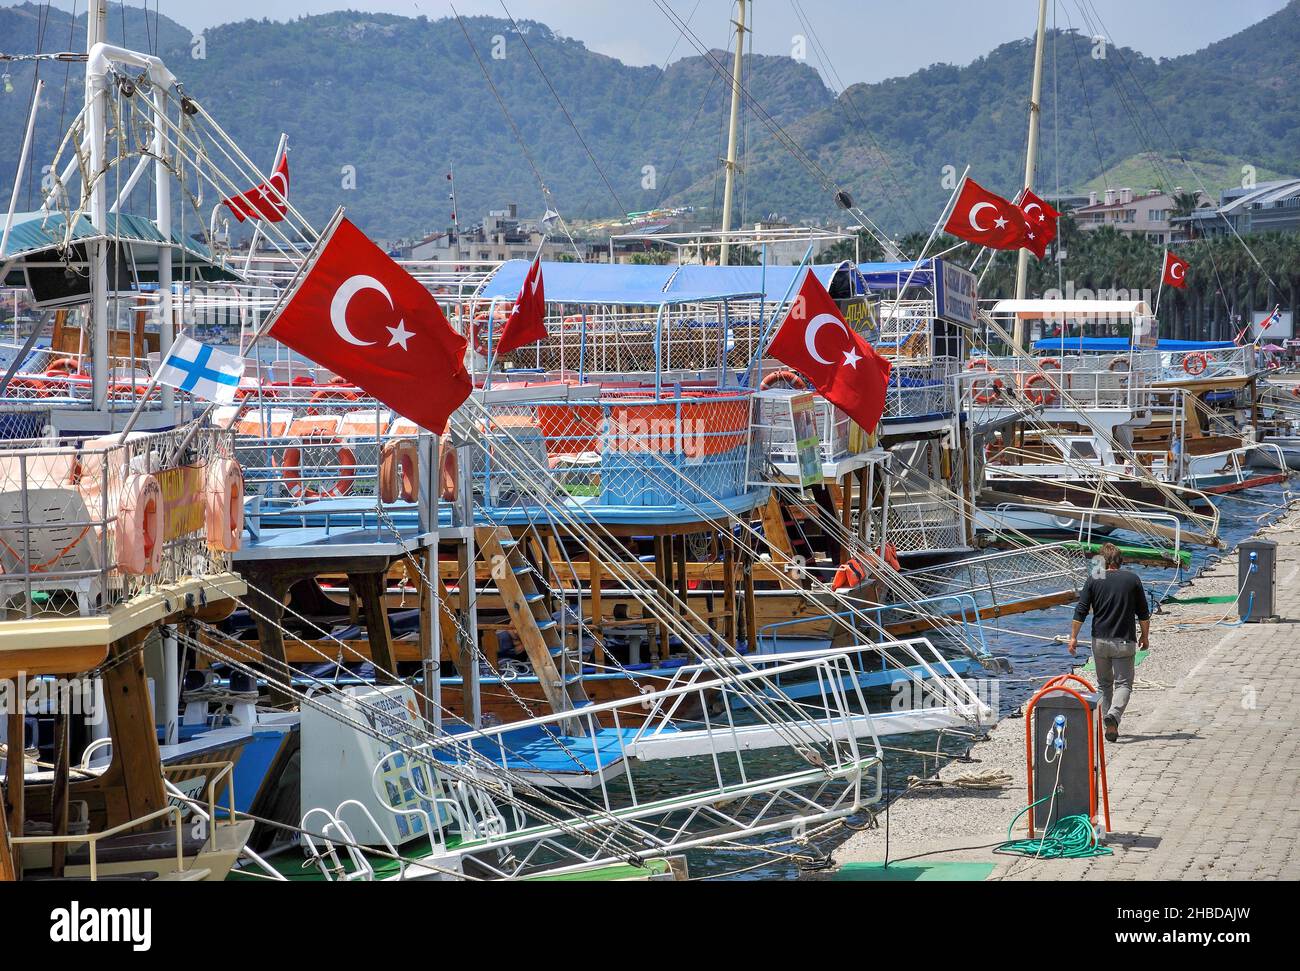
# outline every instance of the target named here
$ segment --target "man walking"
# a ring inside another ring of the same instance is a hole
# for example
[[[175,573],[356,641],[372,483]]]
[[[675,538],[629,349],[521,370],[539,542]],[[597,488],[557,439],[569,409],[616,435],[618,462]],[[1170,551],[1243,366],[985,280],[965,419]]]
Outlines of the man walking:
[[[1105,565],[1104,575],[1089,578],[1081,592],[1075,612],[1068,647],[1072,655],[1076,653],[1078,638],[1083,622],[1092,614],[1092,648],[1101,695],[1106,741],[1117,741],[1120,720],[1129,701],[1134,677],[1135,656],[1138,646],[1149,651],[1149,608],[1141,580],[1135,573],[1122,569],[1122,553],[1113,543],[1105,543],[1098,552]],[[1141,629],[1140,642],[1137,633],[1137,625]]]

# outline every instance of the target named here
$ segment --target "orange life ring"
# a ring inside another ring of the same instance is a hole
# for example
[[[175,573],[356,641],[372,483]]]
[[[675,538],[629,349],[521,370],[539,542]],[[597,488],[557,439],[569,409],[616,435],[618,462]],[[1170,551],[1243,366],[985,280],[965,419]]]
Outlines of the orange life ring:
[[[413,503],[418,499],[419,487],[419,470],[417,443],[409,439],[386,441],[382,447],[379,477],[379,489],[381,500],[387,505],[399,500]]]
[[[233,553],[240,549],[244,520],[244,483],[242,470],[236,461],[228,459],[217,459],[208,466],[204,486],[204,499],[206,540],[209,548],[223,552]]]
[[[316,406],[322,403],[353,402],[360,400],[361,396],[358,392],[349,388],[328,388],[314,392],[308,403],[309,407],[305,415],[309,416],[319,414],[319,410]],[[338,384],[333,380],[330,384]]]
[[[1061,368],[1060,362],[1056,359],[1052,358],[1043,358],[1037,362],[1040,369],[1046,370],[1049,369],[1060,370]]]
[[[161,568],[164,542],[163,495],[157,479],[150,474],[130,474],[125,479],[118,500],[114,541],[117,570],[128,575],[149,576],[157,574]]]
[[[128,397],[143,397],[149,386],[131,382],[119,382],[110,385],[108,389],[108,395],[111,397],[121,396]],[[155,394],[157,389],[155,386]]]
[[[1125,372],[1131,371],[1131,361],[1127,355],[1117,355],[1108,363],[1108,371],[1115,372],[1118,370],[1117,365],[1122,365]]]
[[[764,377],[760,385],[760,390],[768,390],[779,385],[798,391],[807,390],[807,383],[801,376],[792,370],[782,369],[773,372]]]
[[[302,446],[289,446],[284,449],[279,466],[280,471],[288,492],[293,498],[310,499],[315,498],[333,498],[346,496],[351,492],[356,471],[356,454],[346,446],[340,446],[337,451],[337,458],[339,473],[334,485],[320,490],[308,487],[302,473]]]
[[[459,472],[458,456],[455,449],[444,439],[442,443],[439,466],[440,496],[443,501],[453,502],[457,499]]]
[[[1292,387],[1291,392],[1290,392],[1293,397],[1300,398],[1300,385],[1296,385]]]
[[[980,391],[976,390],[980,385],[979,381],[972,382],[972,390],[975,401],[979,404],[988,405],[997,400],[1004,386],[1002,380],[995,376],[991,382],[986,382],[987,391]],[[967,366],[968,371],[982,370],[990,375],[995,375],[995,370],[985,358],[975,358]]]
[[[1045,374],[1037,373],[1028,377],[1024,385],[1024,390],[1027,400],[1036,405],[1049,405],[1055,403],[1058,395]],[[1048,386],[1041,389],[1035,386],[1042,383]]]
[[[1190,376],[1196,377],[1208,370],[1209,362],[1208,356],[1204,352],[1199,351],[1184,355],[1182,362],[1182,366],[1185,372]]]
[[[41,398],[52,397],[55,393],[48,383],[43,381],[36,377],[21,375],[17,375],[10,380],[5,393],[11,395],[21,391],[29,391],[36,397]]]
[[[65,375],[78,374],[82,373],[80,363],[76,358],[70,357],[62,357],[50,362],[45,371],[46,375]]]

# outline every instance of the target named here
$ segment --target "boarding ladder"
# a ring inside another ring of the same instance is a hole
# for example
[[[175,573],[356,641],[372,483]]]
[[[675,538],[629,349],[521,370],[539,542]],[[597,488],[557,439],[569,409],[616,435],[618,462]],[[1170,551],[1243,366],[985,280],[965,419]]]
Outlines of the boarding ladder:
[[[519,543],[506,527],[478,527],[475,533],[480,554],[488,565],[512,624],[519,636],[552,710],[559,713],[589,704],[582,681],[581,649],[575,659],[568,655],[557,622],[551,615],[548,599],[538,585],[539,578],[533,566],[524,556]]]

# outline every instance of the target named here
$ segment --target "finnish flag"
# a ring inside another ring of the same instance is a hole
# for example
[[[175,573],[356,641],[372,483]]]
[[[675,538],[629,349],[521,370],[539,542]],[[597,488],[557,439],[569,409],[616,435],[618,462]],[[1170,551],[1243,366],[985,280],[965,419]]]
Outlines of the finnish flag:
[[[243,360],[238,356],[215,349],[211,346],[184,336],[178,336],[174,342],[167,358],[160,366],[158,382],[207,400],[228,404],[234,400],[243,372]]]

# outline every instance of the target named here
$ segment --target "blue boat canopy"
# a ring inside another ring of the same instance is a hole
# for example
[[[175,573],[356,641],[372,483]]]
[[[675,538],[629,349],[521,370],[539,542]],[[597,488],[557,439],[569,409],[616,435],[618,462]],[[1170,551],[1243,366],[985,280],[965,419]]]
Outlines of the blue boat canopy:
[[[734,266],[594,264],[543,262],[542,267],[546,296],[549,303],[582,304],[613,304],[633,306],[657,306],[663,304],[704,302],[761,297],[769,301],[782,300],[803,271],[794,266]],[[514,260],[504,263],[483,286],[477,296],[479,300],[516,299],[527,272],[530,261]],[[852,263],[847,263],[812,267],[813,272],[829,290],[836,273],[849,273],[848,285],[854,295],[867,292]]]
[[[1131,350],[1130,338],[1125,337],[1055,337],[1036,341],[1033,346],[1036,351],[1087,353],[1122,353]],[[1167,340],[1158,340],[1156,350],[1168,352],[1185,352],[1228,349],[1238,346],[1230,341],[1213,342],[1205,341]]]
[[[910,286],[927,287],[933,285],[933,262],[929,259],[919,261],[865,263],[859,264],[858,269],[868,289],[875,291],[888,291],[897,290],[908,284],[909,275],[911,279]]]

